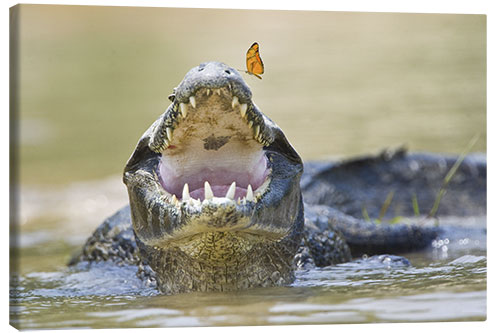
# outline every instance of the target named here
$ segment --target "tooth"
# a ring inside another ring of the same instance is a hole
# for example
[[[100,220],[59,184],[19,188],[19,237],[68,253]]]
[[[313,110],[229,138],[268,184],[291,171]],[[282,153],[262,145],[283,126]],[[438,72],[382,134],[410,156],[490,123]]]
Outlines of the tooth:
[[[259,138],[260,129],[259,125],[256,125],[254,128],[254,137]]]
[[[215,90],[218,95],[220,96],[221,94],[221,89],[220,88]]]
[[[166,131],[168,141],[170,141],[171,143],[172,139],[172,134],[173,136],[172,130],[169,126],[168,128],[167,126]]]
[[[191,199],[189,192],[189,188],[187,183],[185,183],[183,190],[182,196],[182,200],[185,201],[189,200],[190,199]]]
[[[208,97],[210,93],[210,89],[206,89],[206,94]]]
[[[187,114],[187,104],[183,103],[180,103],[180,107],[181,113],[183,118],[186,118]]]
[[[249,121],[247,124],[248,128],[252,128],[253,124],[253,121]]]
[[[246,196],[246,200],[251,201],[253,201],[254,198],[253,193],[252,187],[249,183],[247,190]]]
[[[240,109],[241,117],[245,117],[248,105],[245,103],[240,105]]]
[[[205,197],[206,200],[209,200],[213,198],[213,193],[210,185],[208,181],[205,181],[204,185]]]
[[[178,200],[175,194],[174,194],[171,199],[171,203],[175,205],[177,205],[178,201]]]
[[[234,95],[232,102],[232,108],[234,109],[237,104],[238,106],[239,102],[239,101],[237,97],[235,96]]]
[[[235,190],[236,185],[234,181],[229,188],[226,195],[226,198],[233,200],[234,200]]]
[[[194,96],[190,96],[189,99],[189,101],[193,108],[196,108],[196,103],[195,98]]]

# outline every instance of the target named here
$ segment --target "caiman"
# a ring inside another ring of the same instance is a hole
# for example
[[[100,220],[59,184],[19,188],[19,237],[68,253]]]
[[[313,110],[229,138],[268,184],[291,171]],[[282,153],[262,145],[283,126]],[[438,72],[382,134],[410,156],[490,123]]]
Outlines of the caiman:
[[[87,241],[81,252],[72,259],[71,264],[109,260],[116,264],[131,264],[139,266],[138,275],[166,294],[197,291],[226,291],[260,287],[288,285],[294,281],[294,271],[302,267],[331,265],[351,260],[353,256],[364,254],[402,253],[427,247],[440,233],[439,227],[405,223],[390,224],[367,221],[362,216],[377,216],[389,192],[393,190],[393,201],[385,216],[412,216],[412,196],[418,197],[421,209],[430,208],[444,176],[457,158],[426,154],[410,154],[403,150],[342,162],[306,163],[305,167],[300,157],[277,125],[260,111],[252,99],[251,90],[236,70],[220,62],[208,62],[191,69],[169,98],[173,102],[141,137],[124,170],[123,180],[128,190],[130,206],[125,207],[104,222]],[[440,206],[440,214],[463,215],[485,214],[486,164],[482,159],[468,158],[462,163]]]

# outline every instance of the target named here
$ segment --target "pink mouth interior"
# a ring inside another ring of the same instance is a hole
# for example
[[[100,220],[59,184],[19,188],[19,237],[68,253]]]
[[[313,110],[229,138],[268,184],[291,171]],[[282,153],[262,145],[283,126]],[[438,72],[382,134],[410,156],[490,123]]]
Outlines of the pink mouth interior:
[[[254,137],[255,129],[250,126],[246,118],[241,116],[241,106],[233,105],[233,93],[228,89],[219,89],[217,93],[204,89],[200,89],[195,93],[196,107],[190,101],[185,107],[186,114],[170,133],[169,146],[163,151],[158,171],[161,184],[166,191],[180,199],[182,198],[184,186],[188,183],[190,198],[205,200],[205,182],[209,182],[214,197],[225,197],[232,183],[236,182],[235,200],[246,197],[248,185],[251,185],[253,191],[257,190],[265,181],[270,171],[263,147]]]
[[[208,181],[215,197],[225,197],[230,185],[235,181],[236,187],[234,199],[243,198],[246,196],[249,183],[254,191],[263,184],[269,172],[267,168],[267,159],[262,150],[259,154],[250,160],[239,161],[232,159],[228,161],[220,161],[221,157],[214,155],[219,161],[215,166],[212,160],[211,163],[205,163],[198,161],[191,161],[191,164],[183,168],[176,165],[175,161],[164,156],[161,161],[159,167],[161,184],[165,190],[172,194],[175,194],[177,198],[182,198],[182,193],[185,182],[189,187],[190,196],[195,199],[205,200],[205,196],[204,183]]]

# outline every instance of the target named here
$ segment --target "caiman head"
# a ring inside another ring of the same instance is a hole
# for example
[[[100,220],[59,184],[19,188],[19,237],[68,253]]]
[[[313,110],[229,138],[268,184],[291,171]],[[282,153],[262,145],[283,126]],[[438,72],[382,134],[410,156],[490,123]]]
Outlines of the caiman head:
[[[299,245],[303,228],[303,206],[299,183],[303,168],[302,161],[278,126],[261,112],[253,102],[250,89],[236,70],[219,62],[208,62],[191,69],[170,97],[172,103],[165,112],[143,135],[125,168],[123,179],[128,188],[134,232],[144,260],[155,271],[160,290],[167,293],[214,290],[234,290],[260,286],[283,285],[292,282],[294,278],[292,261]]]

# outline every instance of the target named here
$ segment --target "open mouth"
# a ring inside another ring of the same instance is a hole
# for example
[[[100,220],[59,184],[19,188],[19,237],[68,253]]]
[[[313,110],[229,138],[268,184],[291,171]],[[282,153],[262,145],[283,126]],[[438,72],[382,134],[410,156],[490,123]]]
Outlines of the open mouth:
[[[159,180],[162,187],[166,192],[169,203],[178,205],[184,202],[194,205],[208,201],[217,202],[230,200],[240,204],[257,201],[265,192],[269,184],[268,177],[271,171],[269,160],[265,153],[264,148],[269,142],[266,134],[264,121],[254,114],[248,104],[241,102],[234,94],[230,85],[219,88],[200,88],[189,97],[187,103],[179,103],[171,113],[170,122],[157,131],[150,144],[154,146],[154,142],[161,142],[157,150],[161,151],[161,158],[157,170]]]
[[[293,258],[302,239],[304,215],[300,183],[303,167],[300,157],[290,144],[281,129],[253,103],[251,90],[236,70],[220,62],[206,62],[191,69],[169,97],[172,102],[167,109],[142,135],[124,169],[123,180],[128,189],[131,220],[140,255],[156,274],[160,287],[167,291],[206,290],[231,290],[293,281]]]
[[[125,168],[123,180],[127,186],[134,229],[140,241],[149,246],[169,247],[188,238],[196,240],[210,232],[220,232],[238,236],[240,240],[265,235],[264,239],[281,239],[290,233],[294,226],[294,222],[303,215],[299,182],[302,171],[302,161],[277,125],[264,115],[253,102],[251,92],[237,71],[221,63],[210,62],[202,64],[190,70],[171,96],[172,103],[167,109],[146,131],[140,139]]]

